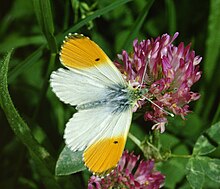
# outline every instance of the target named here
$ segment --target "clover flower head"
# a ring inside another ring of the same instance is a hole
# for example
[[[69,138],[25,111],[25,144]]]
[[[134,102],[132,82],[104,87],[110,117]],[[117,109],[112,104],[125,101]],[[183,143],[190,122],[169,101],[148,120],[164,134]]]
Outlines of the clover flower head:
[[[141,189],[157,189],[162,187],[164,183],[165,177],[164,175],[157,171],[155,171],[154,164],[154,160],[152,160],[142,161],[144,160],[138,161],[140,157],[141,156],[137,156],[132,153],[128,153],[128,151],[124,151],[124,152],[119,162],[117,167],[109,174],[106,176],[102,178],[93,175],[90,179],[88,185],[88,189],[99,189],[120,188]]]
[[[172,37],[167,34],[165,34],[155,39],[142,40],[139,44],[137,38],[133,43],[133,52],[129,54],[123,49],[122,54],[118,55],[119,61],[115,61],[116,65],[122,73],[127,81],[134,87],[140,86],[148,89],[144,96],[152,101],[140,100],[138,103],[138,107],[146,107],[146,111],[144,116],[146,120],[149,120],[155,122],[154,129],[160,129],[162,133],[165,129],[165,125],[167,122],[167,112],[179,115],[184,119],[186,115],[190,112],[188,103],[199,99],[200,95],[197,93],[191,91],[191,86],[201,78],[201,71],[199,71],[199,64],[202,59],[200,56],[196,56],[194,51],[190,49],[190,44],[185,47],[182,41],[177,47],[172,42],[178,37],[178,32]]]

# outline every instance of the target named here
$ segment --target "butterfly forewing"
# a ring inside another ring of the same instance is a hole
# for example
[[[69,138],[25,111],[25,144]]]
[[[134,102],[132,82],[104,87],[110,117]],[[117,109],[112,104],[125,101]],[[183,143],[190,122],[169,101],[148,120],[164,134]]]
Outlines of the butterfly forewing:
[[[63,102],[68,103],[72,105],[78,105],[87,103],[101,99],[105,98],[106,94],[106,86],[96,78],[89,75],[79,70],[67,69],[60,68],[58,71],[54,71],[51,75],[51,80],[50,78],[52,90],[54,91],[54,92]]]
[[[76,34],[72,34],[74,35],[69,35],[66,39],[62,47],[60,54],[60,59],[63,65],[69,68],[74,68],[99,79],[101,80],[99,81],[107,84],[111,84],[113,83],[117,84],[120,83],[124,85],[126,85],[126,83],[122,77],[121,73],[119,71],[108,57],[97,44],[90,40],[89,38],[82,35]]]

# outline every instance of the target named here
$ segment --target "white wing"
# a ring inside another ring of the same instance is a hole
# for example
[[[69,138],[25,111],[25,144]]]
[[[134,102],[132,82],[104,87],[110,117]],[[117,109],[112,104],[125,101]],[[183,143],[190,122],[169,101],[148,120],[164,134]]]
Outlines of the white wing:
[[[56,71],[52,72],[50,80],[51,86],[53,91],[63,102],[68,103],[72,105],[77,105],[94,101],[102,99],[105,97],[106,86],[101,82],[97,79],[93,77],[84,75],[82,71],[79,71],[79,73],[72,69],[70,70],[60,68]]]
[[[60,54],[60,59],[63,65],[70,70],[60,69],[57,71],[52,72],[50,80],[51,86],[55,94],[63,101],[72,105],[78,105],[103,99],[106,95],[106,88],[111,87],[115,85],[127,86],[126,82],[119,71],[108,57],[97,44],[92,41],[88,38],[82,35],[77,34],[68,36],[65,41],[62,47]]]
[[[99,108],[91,109],[81,110],[73,115],[73,116],[69,121],[66,126],[64,137],[67,145],[70,149],[74,151],[79,150],[84,150],[84,158],[85,164],[93,173],[100,174],[116,166],[121,156],[126,142],[127,136],[130,126],[132,114],[131,108],[126,109],[122,112],[116,112],[112,111],[112,108],[104,107],[97,107]]]

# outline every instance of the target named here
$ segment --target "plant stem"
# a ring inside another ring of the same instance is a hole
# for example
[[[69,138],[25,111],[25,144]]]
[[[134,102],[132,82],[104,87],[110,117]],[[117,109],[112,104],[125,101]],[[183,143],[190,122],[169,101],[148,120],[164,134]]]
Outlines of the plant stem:
[[[191,155],[184,155],[174,154],[170,154],[169,158],[191,158],[193,156]]]
[[[129,138],[141,149],[142,152],[143,150],[143,146],[142,148],[141,141],[139,139],[129,132],[128,135]]]

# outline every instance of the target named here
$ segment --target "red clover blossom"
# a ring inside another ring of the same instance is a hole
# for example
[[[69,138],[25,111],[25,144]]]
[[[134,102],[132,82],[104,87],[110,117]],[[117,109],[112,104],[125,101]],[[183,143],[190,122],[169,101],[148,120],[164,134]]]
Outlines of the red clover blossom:
[[[185,47],[182,41],[177,47],[172,44],[179,34],[175,33],[173,37],[165,34],[155,39],[150,39],[144,40],[138,43],[138,40],[134,40],[133,45],[133,51],[130,55],[126,51],[122,51],[122,54],[118,55],[119,60],[121,60],[123,64],[115,61],[116,66],[120,69],[126,80],[134,87],[140,86],[148,90],[144,96],[150,100],[140,100],[138,103],[138,108],[142,107],[146,107],[146,111],[144,115],[145,119],[155,122],[155,124],[152,129],[159,129],[162,133],[165,129],[165,125],[167,122],[167,112],[179,115],[183,118],[189,113],[189,102],[197,100],[200,96],[199,94],[191,91],[191,86],[201,78],[201,71],[199,71],[199,64],[202,59],[200,56],[196,56],[194,51],[190,49],[190,44]]]
[[[165,178],[164,174],[163,176],[160,172],[154,170],[154,161],[152,160],[142,161],[138,162],[140,156],[137,156],[132,153],[129,154],[128,151],[124,151],[124,152],[118,164],[118,165],[111,173],[106,176],[102,178],[93,175],[90,179],[88,185],[88,189],[103,189],[116,188],[120,189],[124,188],[135,189],[157,189],[162,187],[164,183]]]

